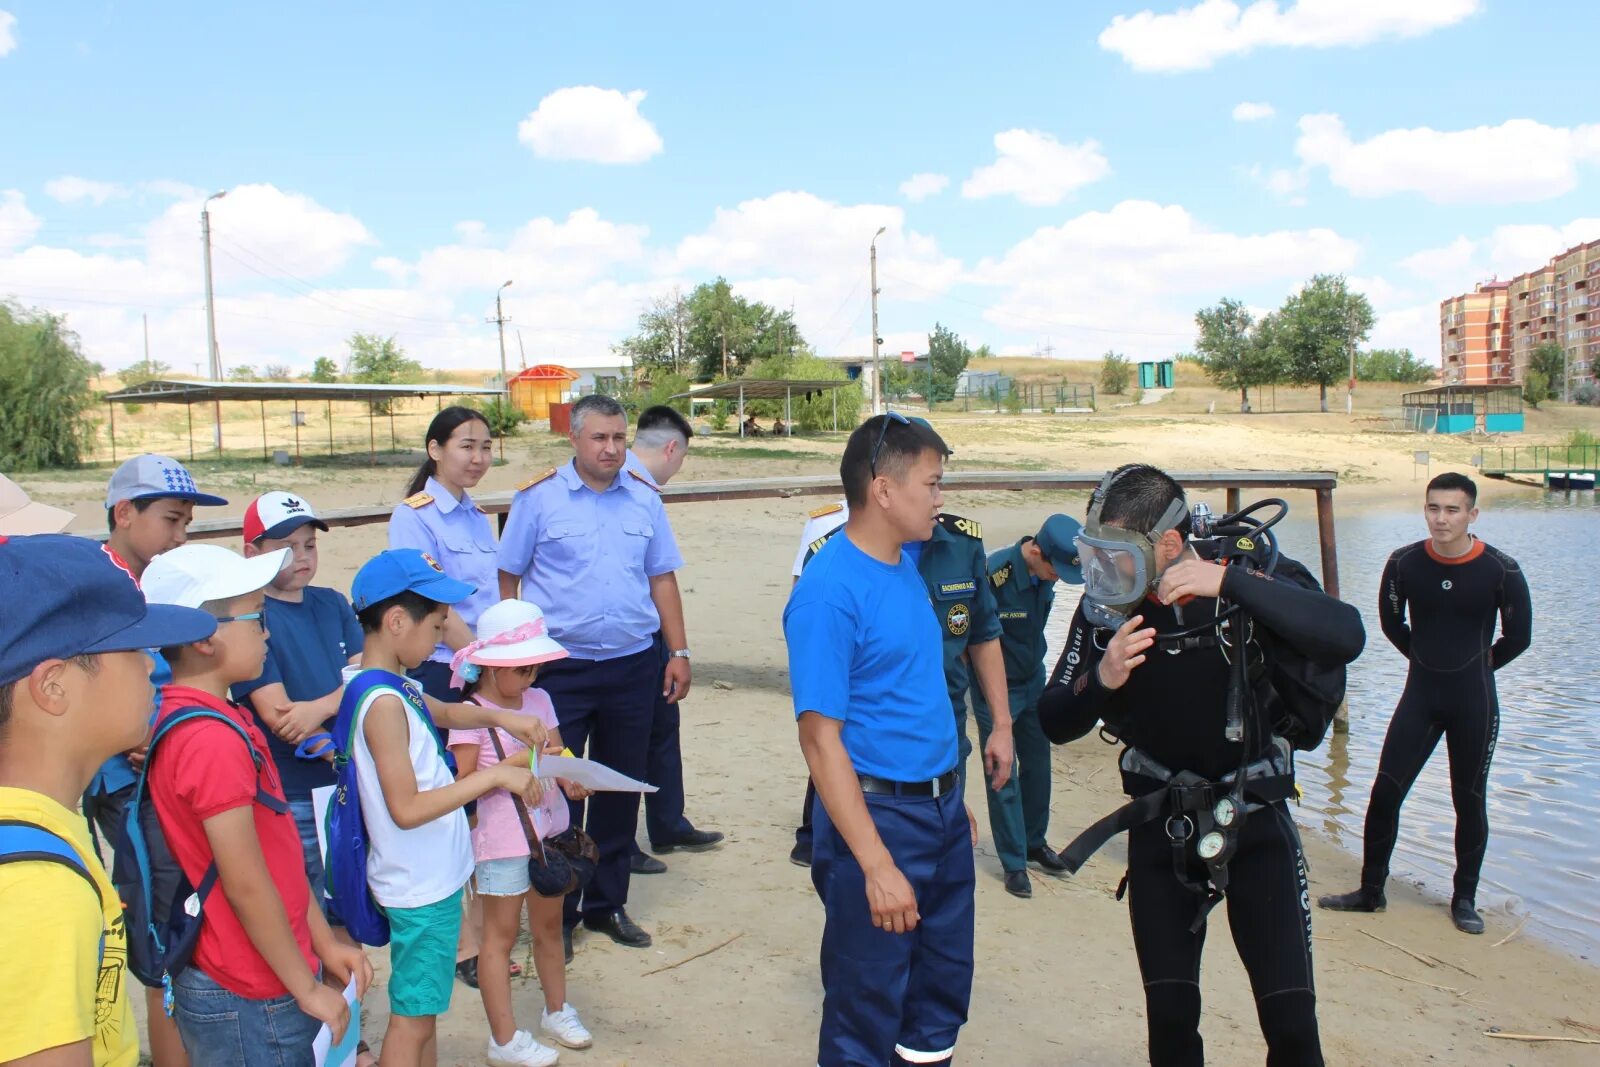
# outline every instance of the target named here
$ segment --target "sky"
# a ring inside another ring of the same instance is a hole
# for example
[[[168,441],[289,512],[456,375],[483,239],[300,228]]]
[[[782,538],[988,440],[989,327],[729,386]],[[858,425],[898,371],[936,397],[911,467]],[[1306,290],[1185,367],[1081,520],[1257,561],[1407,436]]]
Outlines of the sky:
[[[186,372],[206,360],[200,211],[211,192],[216,329],[224,365],[309,367],[319,355],[343,361],[351,332],[391,334],[427,367],[490,368],[499,362],[493,300],[503,281],[509,362],[604,366],[650,301],[722,275],[744,296],[793,309],[804,337],[823,356],[870,351],[869,247],[877,230],[882,337],[887,351],[922,350],[936,321],[1000,353],[1095,359],[1108,350],[1157,359],[1192,348],[1195,310],[1229,296],[1268,311],[1316,272],[1345,273],[1379,313],[1371,341],[1438,360],[1438,302],[1481,281],[1531,270],[1570,245],[1600,238],[1600,99],[1589,88],[1600,10],[1591,0],[1414,0],[1164,0],[983,5],[932,3],[687,4],[389,3],[228,5],[0,0],[0,298],[64,315],[90,357],[114,369],[150,355]]]

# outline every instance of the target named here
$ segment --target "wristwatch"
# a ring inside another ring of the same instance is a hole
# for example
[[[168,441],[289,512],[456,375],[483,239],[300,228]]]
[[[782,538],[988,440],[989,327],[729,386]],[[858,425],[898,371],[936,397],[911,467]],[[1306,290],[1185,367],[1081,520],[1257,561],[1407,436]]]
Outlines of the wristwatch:
[[[681,658],[686,660],[691,658],[691,653],[689,649],[685,648],[672,651],[670,654],[671,658]]]

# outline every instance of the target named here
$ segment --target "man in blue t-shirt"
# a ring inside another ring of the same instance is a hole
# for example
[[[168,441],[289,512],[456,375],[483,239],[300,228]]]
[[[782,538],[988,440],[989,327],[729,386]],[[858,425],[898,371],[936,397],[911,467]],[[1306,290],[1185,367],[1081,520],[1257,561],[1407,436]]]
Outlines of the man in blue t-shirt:
[[[968,1008],[973,970],[974,827],[959,795],[957,738],[943,673],[941,628],[916,565],[901,545],[929,539],[941,507],[945,443],[931,428],[894,413],[870,419],[852,433],[839,468],[850,512],[845,528],[817,553],[795,586],[783,616],[800,742],[816,787],[812,877],[827,914],[820,956],[824,993],[818,1060],[821,1067],[849,1064],[933,1064],[949,1062]]]
[[[331,742],[325,735],[325,726],[336,716],[343,686],[342,668],[359,662],[364,639],[347,597],[332,588],[310,586],[318,567],[317,532],[329,530],[303,497],[275,490],[259,497],[249,505],[244,517],[245,555],[249,557],[286,548],[292,551],[282,571],[267,589],[262,624],[268,632],[267,657],[261,674],[255,681],[232,687],[233,700],[252,709],[261,723],[288,802],[300,833],[306,870],[316,901],[324,905],[324,870],[311,798],[312,789],[336,783]]]

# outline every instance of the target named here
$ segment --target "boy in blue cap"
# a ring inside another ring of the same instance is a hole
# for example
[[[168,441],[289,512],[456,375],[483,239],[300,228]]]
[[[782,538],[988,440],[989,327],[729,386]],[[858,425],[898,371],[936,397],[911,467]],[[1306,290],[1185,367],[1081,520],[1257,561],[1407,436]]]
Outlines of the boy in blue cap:
[[[454,979],[462,893],[476,866],[463,805],[499,788],[519,793],[531,808],[542,793],[528,766],[505,762],[454,779],[418,685],[405,675],[431,655],[441,638],[450,606],[466,599],[474,588],[448,577],[434,560],[416,549],[393,549],[380,553],[361,568],[352,585],[352,601],[364,634],[363,670],[347,687],[357,702],[347,752],[355,767],[368,842],[368,883],[375,901],[384,908],[391,928],[390,1017],[383,1048],[383,1062],[429,1064],[437,1062],[436,1020],[449,1006]],[[435,705],[441,725],[453,729],[501,728],[536,751],[543,748],[547,733],[537,718],[474,704]]]
[[[1049,876],[1063,877],[1068,868],[1046,841],[1051,795],[1051,747],[1038,722],[1037,702],[1045,687],[1046,626],[1052,609],[1057,581],[1081,584],[1082,574],[1075,541],[1082,528],[1077,521],[1060,513],[1047,518],[1037,534],[989,556],[988,569],[1001,627],[1000,641],[1018,770],[1001,789],[987,788],[989,823],[1009,890],[1018,875],[1025,886],[1027,864],[1033,863]],[[981,745],[985,744],[993,722],[991,709],[979,686],[971,692]]]
[[[139,746],[147,735],[154,697],[148,648],[201,640],[216,630],[216,620],[202,612],[167,606],[147,606],[136,584],[99,544],[72,536],[0,538],[0,698],[0,901],[0,997],[14,1009],[0,1014],[0,1063],[49,1053],[55,1062],[136,1067],[139,1039],[127,995],[126,938],[122,905],[94,850],[86,824],[73,809],[95,769],[109,756]]]

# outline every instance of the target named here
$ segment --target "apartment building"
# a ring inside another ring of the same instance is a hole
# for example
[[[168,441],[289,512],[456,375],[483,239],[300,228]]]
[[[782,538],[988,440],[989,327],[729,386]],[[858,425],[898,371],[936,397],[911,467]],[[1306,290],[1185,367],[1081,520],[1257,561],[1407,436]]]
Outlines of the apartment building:
[[[1600,239],[1565,250],[1542,267],[1502,282],[1480,283],[1473,292],[1441,301],[1441,363],[1445,381],[1475,384],[1504,384],[1522,381],[1533,351],[1542,344],[1556,343],[1565,351],[1569,387],[1596,381],[1600,371]]]

